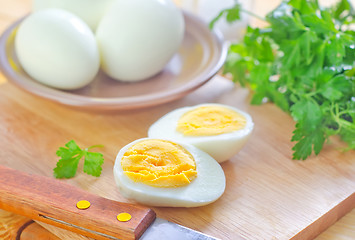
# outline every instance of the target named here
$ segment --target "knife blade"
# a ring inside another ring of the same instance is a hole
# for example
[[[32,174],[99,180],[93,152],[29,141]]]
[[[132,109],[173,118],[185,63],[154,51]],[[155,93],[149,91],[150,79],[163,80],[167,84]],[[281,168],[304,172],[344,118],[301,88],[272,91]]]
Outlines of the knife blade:
[[[119,202],[98,196],[90,193],[59,180],[43,176],[30,174],[2,166],[0,166],[0,208],[24,216],[84,235],[90,237],[100,240],[115,239],[132,239],[151,240],[155,239],[174,240],[190,239],[193,240],[212,240],[216,238],[204,234],[163,219],[157,218],[155,212],[151,209],[147,207],[139,205]],[[129,213],[132,217],[128,222],[121,222],[117,220],[117,215],[122,212]],[[77,208],[76,203],[81,200],[86,200],[91,203],[90,207],[84,210]]]

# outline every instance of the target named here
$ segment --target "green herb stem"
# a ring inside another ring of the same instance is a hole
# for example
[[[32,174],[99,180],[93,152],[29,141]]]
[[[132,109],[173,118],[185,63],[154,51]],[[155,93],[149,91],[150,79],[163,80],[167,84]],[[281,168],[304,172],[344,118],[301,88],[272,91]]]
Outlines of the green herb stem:
[[[240,11],[245,13],[258,19],[265,22],[268,22],[266,19],[246,9],[242,8],[240,8]]]

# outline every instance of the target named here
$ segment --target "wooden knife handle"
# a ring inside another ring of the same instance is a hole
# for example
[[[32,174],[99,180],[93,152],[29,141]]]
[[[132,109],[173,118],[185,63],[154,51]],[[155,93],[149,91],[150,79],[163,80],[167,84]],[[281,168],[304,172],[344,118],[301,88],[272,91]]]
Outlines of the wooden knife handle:
[[[18,214],[81,234],[90,237],[97,239],[138,239],[155,219],[155,212],[147,207],[125,203],[121,203],[94,195],[71,185],[55,179],[36,175],[29,174],[2,166],[0,166],[0,208]],[[81,200],[88,200],[92,205],[86,210],[81,210],[76,207],[76,203]],[[124,222],[117,221],[117,215],[122,212],[129,213],[132,217],[130,221]]]

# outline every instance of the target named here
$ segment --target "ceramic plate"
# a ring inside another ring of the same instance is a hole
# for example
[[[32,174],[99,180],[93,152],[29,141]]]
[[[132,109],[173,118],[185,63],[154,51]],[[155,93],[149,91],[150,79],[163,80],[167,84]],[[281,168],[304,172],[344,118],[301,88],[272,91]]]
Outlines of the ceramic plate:
[[[214,76],[222,66],[226,58],[227,52],[220,33],[208,29],[207,24],[195,16],[185,12],[184,15],[186,27],[184,38],[181,46],[179,50],[165,67],[162,72],[149,79],[133,83],[125,83],[114,80],[106,75],[102,71],[98,73],[94,81],[82,88],[77,90],[60,90],[49,87],[38,82],[30,77],[21,67],[16,56],[14,49],[14,40],[17,26],[21,23],[22,19],[16,22],[7,29],[0,38],[0,68],[6,77],[20,87],[32,93],[47,99],[67,105],[84,108],[108,110],[129,109],[146,107],[165,103],[182,97],[201,86]]]

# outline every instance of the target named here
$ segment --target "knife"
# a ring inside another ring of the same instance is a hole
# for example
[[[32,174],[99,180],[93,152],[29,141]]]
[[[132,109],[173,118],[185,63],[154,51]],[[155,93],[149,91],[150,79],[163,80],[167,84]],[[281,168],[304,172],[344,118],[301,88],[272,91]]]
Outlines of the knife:
[[[217,239],[199,232],[165,220],[158,218],[153,210],[144,206],[119,202],[101,197],[87,192],[62,181],[47,177],[30,174],[2,166],[0,166],[0,208],[24,216],[87,236],[93,238],[100,240],[114,239],[129,240],[133,239],[150,240],[154,239],[175,240],[211,240]],[[130,213],[131,219],[125,222],[117,220],[118,213]],[[87,200],[92,204],[86,209],[79,209],[76,203],[82,200]]]

